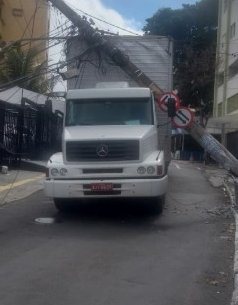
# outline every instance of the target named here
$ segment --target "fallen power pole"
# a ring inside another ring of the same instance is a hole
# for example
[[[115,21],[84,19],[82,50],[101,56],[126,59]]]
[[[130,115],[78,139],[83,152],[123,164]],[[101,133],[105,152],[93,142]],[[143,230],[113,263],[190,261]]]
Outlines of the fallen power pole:
[[[238,160],[219,142],[201,126],[196,123],[194,123],[190,128],[186,128],[186,129],[195,140],[209,153],[214,160],[218,162],[221,166],[230,171],[236,176],[238,176]]]
[[[140,85],[148,87],[159,95],[163,94],[163,90],[156,84],[146,75],[134,64],[130,60],[128,56],[123,52],[97,31],[92,27],[88,21],[80,16],[63,1],[61,0],[47,0],[49,1],[77,27],[78,27],[81,32],[84,39],[90,45],[100,45],[102,49],[108,56]]]
[[[157,97],[163,94],[163,90],[156,84],[134,64],[130,61],[129,57],[112,43],[104,36],[94,29],[88,21],[80,16],[62,0],[48,0],[54,6],[72,22],[81,32],[85,40],[90,46],[95,45],[100,45],[103,51],[126,73],[141,86],[148,87],[152,90]],[[191,135],[211,156],[217,162],[226,169],[231,171],[234,175],[238,176],[238,161],[232,154],[201,126],[194,122],[192,126],[188,128],[185,128]]]

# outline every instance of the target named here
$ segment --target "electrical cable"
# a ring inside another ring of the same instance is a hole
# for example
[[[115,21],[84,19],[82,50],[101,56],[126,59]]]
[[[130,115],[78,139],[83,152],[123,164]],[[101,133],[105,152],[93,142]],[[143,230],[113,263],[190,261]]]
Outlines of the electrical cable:
[[[10,193],[13,187],[13,186],[17,179],[20,172],[20,170],[18,169],[12,182],[11,183],[9,188],[6,193],[3,197],[2,199],[1,197],[0,207],[2,208],[6,203],[5,201],[6,199]],[[21,89],[22,93],[21,94],[21,99],[23,99],[23,94],[24,90],[23,88],[19,88],[17,89]],[[14,95],[16,93],[15,91]]]
[[[23,34],[24,30],[22,27],[22,24],[20,22],[18,18],[17,19],[15,15],[14,18],[14,19],[20,28],[21,28]],[[10,11],[13,11],[13,8],[9,2],[10,1],[6,1],[5,4],[6,5],[9,7]]]
[[[5,100],[4,101],[4,102],[8,102],[20,89],[23,89],[19,87],[18,87],[15,92],[14,92]]]
[[[94,19],[102,22],[109,25],[124,31],[134,35],[137,36],[142,36],[139,34],[124,28],[111,23],[104,20],[98,17],[92,15],[72,5],[70,5],[71,7],[87,16],[88,16]]]
[[[31,34],[30,38],[32,39],[34,34],[35,27],[36,13],[37,15],[38,6],[38,2],[36,1],[35,5],[35,9],[33,13],[33,18],[31,30]],[[30,39],[29,49],[30,49],[32,45],[32,41]]]
[[[54,36],[52,37],[54,37],[62,33],[63,32],[58,31],[58,29],[65,25],[67,23],[71,22],[67,20],[65,23],[65,24],[61,25],[54,29],[49,32],[49,36],[52,35]],[[17,43],[19,43],[23,40],[21,39],[19,39],[15,41],[10,43],[10,45],[5,46],[2,48],[1,49],[0,53],[4,53],[2,52],[4,51]],[[27,42],[23,44],[22,43],[22,47],[23,47],[29,44],[31,42]],[[66,30],[71,28],[72,26],[72,24],[65,29]],[[38,37],[40,38],[44,36],[44,35],[40,36]],[[56,32],[57,31],[59,32]]]
[[[25,35],[26,31],[29,31],[29,29],[28,29],[34,15],[34,12],[33,14],[29,20],[30,21],[27,21],[23,7],[21,0],[20,1],[20,3],[19,1],[22,11],[23,11],[23,15],[26,25],[26,27],[22,35],[22,39]]]
[[[6,199],[10,193],[13,187],[13,186],[17,179],[20,172],[20,170],[17,170],[14,178],[10,185],[10,186],[6,193],[3,197],[2,199],[1,197],[0,208],[1,208],[7,204],[7,202],[5,202]]]
[[[43,49],[39,52],[42,52],[46,50],[47,49],[49,49],[61,43],[59,42],[55,44],[53,44],[48,46],[48,48]],[[85,12],[79,9],[76,10],[80,11],[83,12],[83,13],[88,15],[93,18],[98,18],[96,17]],[[166,74],[167,76],[167,73],[159,72],[161,74]],[[99,20],[104,22],[104,20],[103,20],[99,18],[98,17]],[[64,22],[65,26],[67,23],[67,19],[65,23]],[[58,28],[59,28],[63,26],[59,26]],[[121,28],[124,30],[127,30],[125,29]],[[107,23],[106,20],[105,23]],[[137,33],[132,33],[135,34]],[[139,36],[138,33],[137,35]],[[234,55],[233,53],[232,55]],[[206,63],[205,61],[204,63]],[[174,74],[173,72],[172,74]],[[113,27],[113,24],[112,25]],[[67,40],[67,37],[66,38]]]

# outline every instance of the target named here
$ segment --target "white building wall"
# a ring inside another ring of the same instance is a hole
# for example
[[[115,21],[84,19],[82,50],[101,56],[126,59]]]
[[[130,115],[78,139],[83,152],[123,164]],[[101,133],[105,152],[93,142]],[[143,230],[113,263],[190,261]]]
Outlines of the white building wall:
[[[238,51],[238,10],[238,0],[231,0],[231,7],[230,26],[230,31],[229,52],[229,65],[233,63],[238,57],[231,54],[236,54]],[[233,26],[235,26],[235,29],[233,33],[233,30]],[[234,33],[234,37],[233,35]],[[232,34],[232,38],[231,36]]]
[[[216,78],[214,92],[215,99],[214,102],[214,117],[223,117],[229,114],[228,108],[229,99],[237,94],[238,94],[238,69],[235,69],[235,74],[231,72],[231,65],[237,64],[238,68],[238,0],[219,0],[220,2],[219,10],[218,35],[217,55]],[[237,102],[237,110],[238,108],[238,100]]]
[[[219,59],[218,65],[219,69],[219,73],[220,72],[224,71],[224,66],[226,49],[227,45],[226,46],[227,38],[227,34],[226,27],[228,15],[228,9],[225,10],[224,5],[224,1],[221,1],[220,6],[220,13],[219,11],[220,18],[220,26],[218,29],[219,41],[217,46],[219,54],[218,53]]]
[[[236,76],[230,79],[227,83],[227,98],[229,98],[233,96],[238,93],[238,73]]]
[[[223,99],[224,86],[219,86],[217,92],[217,104],[218,104],[222,103]]]

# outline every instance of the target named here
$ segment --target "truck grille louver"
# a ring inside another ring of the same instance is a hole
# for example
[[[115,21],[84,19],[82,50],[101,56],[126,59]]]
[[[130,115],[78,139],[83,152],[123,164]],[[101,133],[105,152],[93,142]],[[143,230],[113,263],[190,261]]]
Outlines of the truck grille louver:
[[[66,142],[66,157],[67,161],[71,162],[82,161],[120,161],[139,160],[139,141],[135,140],[121,140],[119,141],[115,140],[110,141],[72,141]]]

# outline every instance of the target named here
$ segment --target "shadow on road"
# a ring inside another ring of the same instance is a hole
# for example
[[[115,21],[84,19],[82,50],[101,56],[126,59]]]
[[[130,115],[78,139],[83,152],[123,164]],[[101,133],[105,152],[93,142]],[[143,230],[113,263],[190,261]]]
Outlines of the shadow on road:
[[[159,214],[155,212],[155,211],[146,200],[139,200],[113,199],[103,199],[99,200],[95,200],[79,201],[81,202],[74,201],[70,202],[65,212],[58,212],[56,215],[56,222],[86,222],[90,223],[91,222],[95,223],[100,222],[111,224],[121,224],[121,223],[133,225],[151,224],[157,219],[161,218],[163,214]]]

